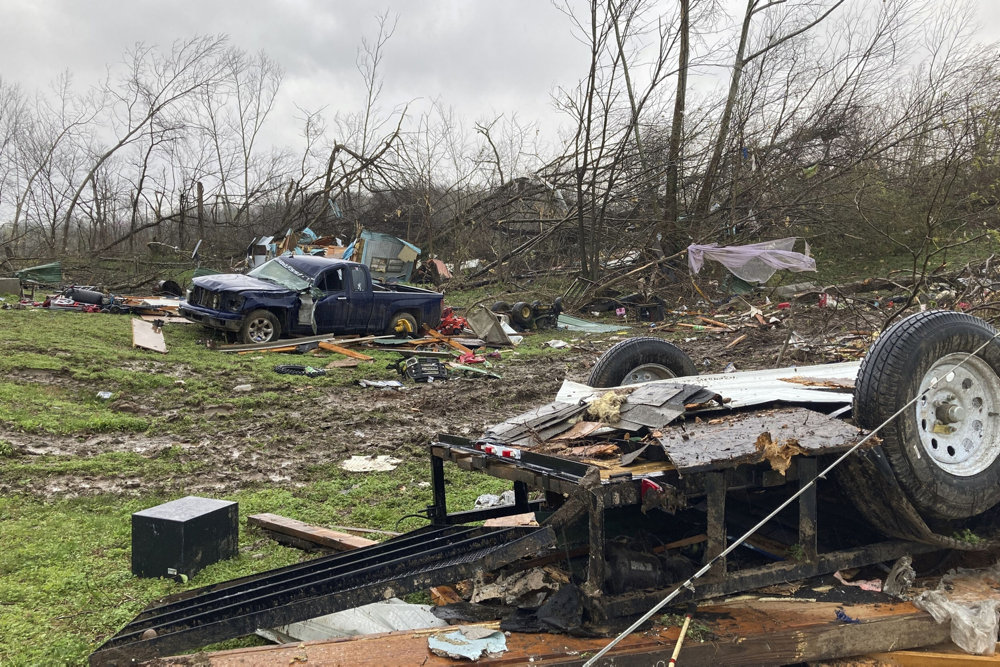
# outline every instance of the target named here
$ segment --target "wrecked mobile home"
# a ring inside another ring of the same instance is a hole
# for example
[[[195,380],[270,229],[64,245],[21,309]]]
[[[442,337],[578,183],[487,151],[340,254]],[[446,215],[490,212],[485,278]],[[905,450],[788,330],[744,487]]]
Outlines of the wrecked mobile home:
[[[490,428],[476,441],[441,434],[428,446],[434,503],[426,511],[428,526],[380,543],[180,594],[150,606],[91,656],[91,664],[120,664],[194,650],[207,644],[427,589],[471,580],[474,593],[439,610],[452,623],[491,622],[506,639],[505,661],[547,664],[648,664],[671,657],[679,632],[630,633],[668,603],[692,603],[711,631],[703,642],[685,641],[678,655],[684,664],[784,664],[922,647],[951,639],[967,651],[991,652],[997,640],[996,611],[1000,581],[988,572],[970,584],[916,594],[914,573],[962,553],[996,553],[996,508],[1000,499],[1000,343],[993,328],[969,314],[929,310],[902,320],[882,334],[861,362],[700,376],[682,350],[657,338],[628,339],[611,348],[594,367],[586,385],[566,381],[553,402]],[[298,645],[299,655],[343,662],[379,658],[404,663],[411,650],[415,663],[432,664],[430,632],[372,639]],[[511,481],[514,503],[449,513],[445,469],[449,464]],[[870,604],[830,596],[832,586],[801,582],[879,564],[892,565],[879,594]],[[531,572],[544,581],[511,598],[514,582]],[[287,649],[259,649],[250,660],[291,659]],[[982,613],[986,625],[961,623],[970,608]],[[775,590],[805,592],[775,601]],[[957,588],[968,594],[963,601],[947,598]],[[531,512],[535,521],[514,519]]]

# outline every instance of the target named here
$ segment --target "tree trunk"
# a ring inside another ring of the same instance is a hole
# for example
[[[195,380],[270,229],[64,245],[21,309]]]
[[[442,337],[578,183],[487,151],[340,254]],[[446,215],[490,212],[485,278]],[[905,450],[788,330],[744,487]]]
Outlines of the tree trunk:
[[[683,245],[679,223],[680,211],[680,181],[681,177],[680,156],[684,122],[689,54],[689,36],[690,0],[680,0],[680,50],[678,60],[678,74],[666,169],[665,200],[665,210],[662,228],[661,249],[668,254],[676,251]]]
[[[744,59],[751,21],[755,8],[756,0],[748,0],[745,14],[742,26],[729,89],[718,132],[711,157],[706,169],[695,207],[695,214],[700,218],[706,216],[709,212],[713,192],[717,175],[721,165],[722,157],[727,141],[733,110],[735,106],[745,61]]]

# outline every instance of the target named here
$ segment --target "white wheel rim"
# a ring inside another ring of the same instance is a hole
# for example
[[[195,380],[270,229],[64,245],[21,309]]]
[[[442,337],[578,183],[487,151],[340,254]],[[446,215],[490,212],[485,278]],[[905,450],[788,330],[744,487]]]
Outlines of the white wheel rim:
[[[622,380],[621,385],[628,385],[677,377],[675,373],[663,365],[650,363],[641,365],[629,371]]]
[[[265,318],[259,318],[252,321],[248,328],[249,337],[255,342],[268,342],[273,334],[273,327],[270,321]]]
[[[947,355],[935,362],[923,377],[920,386],[920,398],[916,403],[916,416],[921,446],[932,462],[945,472],[958,477],[967,477],[978,474],[991,466],[1000,452],[1000,379],[990,365],[978,356],[958,353]]]

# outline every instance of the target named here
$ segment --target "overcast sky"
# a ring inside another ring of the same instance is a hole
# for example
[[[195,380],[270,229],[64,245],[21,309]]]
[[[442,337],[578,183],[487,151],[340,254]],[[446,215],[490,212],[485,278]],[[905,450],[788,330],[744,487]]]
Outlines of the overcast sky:
[[[48,84],[61,70],[71,71],[80,90],[98,81],[106,66],[120,60],[123,52],[136,42],[167,47],[175,40],[202,34],[228,33],[232,44],[253,53],[262,49],[286,71],[279,102],[271,123],[276,138],[284,134],[294,141],[294,103],[310,109],[326,107],[329,113],[359,111],[362,104],[362,85],[354,63],[362,35],[375,35],[375,15],[387,9],[398,18],[398,27],[387,48],[384,65],[385,106],[438,97],[469,121],[514,110],[523,122],[539,121],[543,128],[554,127],[551,93],[557,85],[572,86],[586,71],[588,53],[573,37],[567,17],[547,0],[191,0],[0,0],[0,77],[9,82],[19,82],[27,91]],[[982,41],[1000,40],[1000,0],[972,0],[980,12]],[[665,6],[674,7],[674,0],[663,0]]]

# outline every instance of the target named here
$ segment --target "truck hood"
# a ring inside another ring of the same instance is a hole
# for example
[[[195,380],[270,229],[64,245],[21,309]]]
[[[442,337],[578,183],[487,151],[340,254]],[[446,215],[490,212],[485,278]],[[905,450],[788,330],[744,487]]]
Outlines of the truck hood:
[[[214,274],[207,276],[203,276],[192,279],[193,284],[211,291],[230,291],[234,292],[245,291],[251,291],[273,293],[293,293],[293,291],[283,286],[267,281],[241,274]]]

